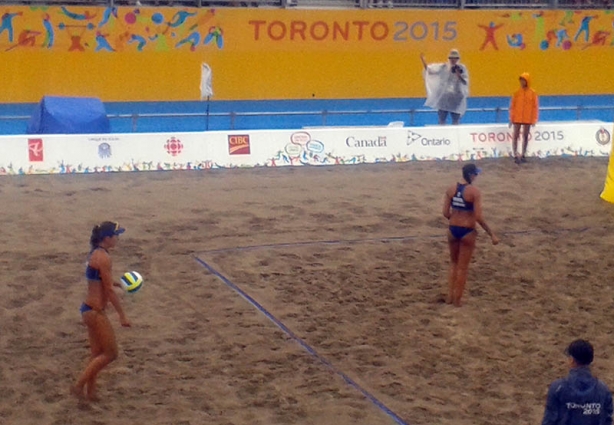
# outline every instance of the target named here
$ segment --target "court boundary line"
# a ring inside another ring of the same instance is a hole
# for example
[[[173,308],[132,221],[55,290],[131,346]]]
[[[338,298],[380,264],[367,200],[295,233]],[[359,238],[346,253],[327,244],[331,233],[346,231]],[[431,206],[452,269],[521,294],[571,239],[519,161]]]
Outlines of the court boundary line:
[[[317,245],[337,245],[358,243],[379,242],[399,242],[413,240],[442,238],[446,237],[444,232],[438,234],[424,235],[416,235],[351,239],[336,239],[308,241],[286,242],[267,244],[241,246],[200,251],[198,255],[215,254],[229,252],[235,252],[246,251],[270,248],[274,249],[279,248],[286,248]],[[504,232],[498,233],[501,235],[514,235],[541,234],[547,235],[549,234],[572,233],[580,233],[591,230],[605,230],[611,228],[608,226],[599,226],[595,227],[563,228],[549,230],[535,229],[530,229]]]
[[[285,333],[289,337],[306,351],[328,368],[332,372],[339,376],[350,386],[362,394],[367,399],[399,425],[410,425],[383,403],[346,374],[340,370],[297,335],[256,300],[231,281],[224,275],[198,256],[194,256],[195,260],[212,274],[247,301],[251,305],[259,311]]]

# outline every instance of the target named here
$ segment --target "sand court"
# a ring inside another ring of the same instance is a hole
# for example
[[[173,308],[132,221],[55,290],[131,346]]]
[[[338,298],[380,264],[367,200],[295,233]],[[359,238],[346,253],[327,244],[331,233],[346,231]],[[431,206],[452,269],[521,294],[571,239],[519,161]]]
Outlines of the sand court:
[[[508,160],[481,161],[484,172],[476,184],[483,190],[486,219],[503,241],[494,248],[481,232],[470,273],[464,306],[459,309],[437,302],[446,285],[448,257],[441,203],[445,188],[461,176],[458,162],[419,162],[355,166],[6,177],[0,180],[2,237],[0,276],[0,423],[15,424],[336,424],[528,424],[540,421],[548,383],[567,372],[563,350],[572,338],[585,337],[596,345],[595,371],[608,385],[614,385],[613,301],[611,291],[613,207],[599,199],[608,158],[575,158],[536,159],[520,169]],[[100,403],[79,407],[66,391],[87,360],[88,345],[78,309],[85,293],[84,266],[92,225],[111,218],[128,228],[113,256],[115,276],[132,269],[146,277],[141,292],[121,295],[132,329],[122,329],[112,308],[110,314],[120,346],[120,358],[100,375]],[[228,281],[258,303],[260,310],[245,300]],[[263,314],[263,309],[285,326],[290,335]],[[307,351],[292,335],[314,351]],[[218,272],[211,274],[201,262]]]

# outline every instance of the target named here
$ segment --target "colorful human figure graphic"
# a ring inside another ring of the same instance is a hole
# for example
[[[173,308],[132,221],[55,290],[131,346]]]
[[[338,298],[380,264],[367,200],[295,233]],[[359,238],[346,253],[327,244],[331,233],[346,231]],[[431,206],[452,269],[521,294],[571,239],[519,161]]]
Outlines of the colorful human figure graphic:
[[[559,24],[559,25],[564,26],[567,24],[571,24],[574,23],[573,19],[574,11],[572,10],[566,10],[564,16]]]
[[[21,31],[18,37],[16,44],[6,49],[7,52],[17,47],[31,47],[35,46],[36,42],[36,37],[42,33],[40,32],[26,29]]]
[[[197,32],[193,32],[187,37],[181,40],[176,44],[175,48],[179,48],[184,45],[186,44],[190,44],[190,49],[191,51],[195,51],[196,47],[200,42],[200,34]]]
[[[111,46],[108,41],[106,37],[110,36],[108,35],[110,34],[104,34],[100,32],[96,32],[96,45],[97,43],[95,50],[97,52],[103,50],[114,52],[115,51]]]
[[[62,6],[61,9],[62,13],[69,18],[75,20],[84,21],[82,20],[88,21],[94,19],[97,15],[98,14],[93,14],[92,15],[90,11],[85,11],[85,13],[81,14],[76,13],[69,11],[66,7]]]
[[[85,51],[85,47],[82,43],[82,39],[87,29],[87,25],[65,25],[64,27],[67,31],[69,35],[71,41],[71,45],[69,47],[68,51]]]
[[[208,35],[206,36],[204,40],[204,44],[206,45],[214,41],[219,49],[223,48],[223,32],[221,28],[219,27],[210,27]]]
[[[590,43],[586,45],[582,48],[583,50],[589,47],[594,46],[604,46],[606,45],[607,37],[610,36],[611,32],[607,31],[600,30],[596,32],[593,35],[591,43]]]
[[[24,12],[10,13],[7,12],[2,15],[0,23],[0,35],[6,31],[8,32],[8,36],[9,42],[13,43],[14,36],[13,23],[13,19],[18,16],[22,16]]]
[[[563,47],[566,51],[570,46],[571,48],[571,41],[569,40],[569,36],[566,28],[562,28],[557,31],[556,32],[557,41],[556,43],[556,47]]]
[[[103,15],[103,18],[98,25],[98,28],[101,28],[109,23],[111,17],[114,17],[116,20],[118,16],[116,7],[107,7]]]
[[[166,33],[166,31],[163,31],[165,32],[155,34],[152,36],[148,37],[150,41],[155,42],[156,47],[156,51],[167,51],[169,50],[168,43],[168,37]]]
[[[495,25],[494,22],[490,22],[488,26],[482,25],[477,26],[481,28],[486,32],[484,41],[479,50],[484,50],[488,44],[491,44],[496,51],[498,48],[495,37],[495,32],[503,26],[503,24]]]
[[[196,22],[189,28],[189,31],[193,31],[199,27],[200,26],[204,25],[213,18],[215,14],[215,10],[213,9],[209,9],[206,13],[196,18]]]
[[[147,43],[147,40],[143,37],[139,35],[134,34],[133,33],[128,41],[128,44],[132,44],[137,43],[137,50],[139,51],[143,51],[143,49]]]
[[[195,12],[179,11],[173,16],[172,21],[168,23],[169,27],[174,28],[176,28],[184,24],[187,18],[188,18],[197,14]]]
[[[50,16],[46,12],[43,16],[43,25],[45,29],[45,37],[43,42],[42,47],[49,49],[53,47],[54,43],[54,29],[52,24],[50,21]]]
[[[595,19],[598,16],[585,16],[582,20],[579,28],[574,38],[574,42],[576,42],[582,33],[583,35],[584,33],[584,42],[588,42],[590,38],[590,31],[589,27],[591,20]]]
[[[546,32],[545,25],[544,12],[540,11],[539,13],[531,15],[535,20],[535,41],[539,43],[543,48],[543,44],[546,39]]]
[[[513,34],[511,35],[507,35],[507,42],[510,47],[517,48],[523,50],[527,47],[523,41],[523,35],[521,34]]]

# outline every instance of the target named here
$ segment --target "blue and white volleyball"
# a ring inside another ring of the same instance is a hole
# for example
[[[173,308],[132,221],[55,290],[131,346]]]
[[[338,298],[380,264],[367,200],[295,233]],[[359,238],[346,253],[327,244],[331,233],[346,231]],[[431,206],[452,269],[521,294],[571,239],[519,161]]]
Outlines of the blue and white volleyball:
[[[120,278],[122,286],[126,292],[133,293],[137,291],[141,288],[144,281],[142,276],[137,272],[131,271],[126,273]]]

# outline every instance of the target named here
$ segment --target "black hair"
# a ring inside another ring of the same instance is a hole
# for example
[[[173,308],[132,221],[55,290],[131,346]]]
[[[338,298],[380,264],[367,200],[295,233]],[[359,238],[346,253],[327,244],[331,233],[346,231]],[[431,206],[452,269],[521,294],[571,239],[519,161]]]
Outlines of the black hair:
[[[466,164],[462,169],[462,174],[465,181],[470,184],[472,183],[471,177],[476,175],[478,174],[476,165],[474,164]]]
[[[572,342],[568,347],[566,351],[568,355],[572,357],[578,365],[586,366],[591,364],[594,358],[594,353],[593,346],[586,340],[579,339]]]
[[[92,250],[97,249],[104,238],[102,234],[108,234],[109,230],[113,231],[116,228],[117,224],[109,221],[105,221],[99,225],[96,225],[92,230],[90,238],[90,245]]]
[[[466,182],[470,184],[471,184],[471,178],[472,174],[466,170],[463,170],[463,177]]]

